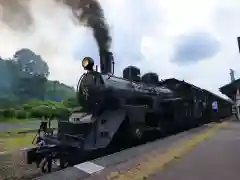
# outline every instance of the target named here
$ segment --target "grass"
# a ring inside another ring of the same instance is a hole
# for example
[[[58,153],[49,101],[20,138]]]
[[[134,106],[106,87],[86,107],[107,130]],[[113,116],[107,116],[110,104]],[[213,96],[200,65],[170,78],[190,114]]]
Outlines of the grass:
[[[6,138],[18,136],[31,133],[36,133],[38,129],[34,128],[36,129],[32,128],[21,128],[17,129],[14,129],[10,131],[4,132],[0,132],[0,138]]]
[[[40,121],[38,125],[37,123],[36,126],[30,127],[32,126],[28,127],[27,126],[29,122],[30,121],[26,122],[26,127],[23,126],[23,127],[14,126],[14,127],[8,130],[0,132],[0,138],[3,137],[9,137],[15,135],[30,133],[34,133],[39,129],[40,123]],[[50,126],[55,129],[57,127],[55,126],[57,125],[53,124]],[[1,127],[1,123],[0,125]]]
[[[42,119],[38,118],[40,119],[32,118],[24,119],[10,118],[3,118],[5,119],[0,119],[0,124],[3,123],[26,123],[39,121]],[[55,119],[51,121],[57,121]]]
[[[16,151],[23,148],[33,147],[32,142],[33,139],[35,135],[35,133],[25,133],[27,134],[14,135],[10,136],[4,135],[6,136],[1,135],[0,138],[0,152],[7,151]]]
[[[7,151],[15,151],[24,148],[33,147],[33,145],[31,144],[34,137],[38,129],[38,127],[36,128],[16,128],[6,132],[0,132],[0,152]],[[18,120],[14,122],[18,122],[20,120]],[[29,122],[27,119],[25,122]],[[55,129],[55,127],[53,126],[51,127]]]
[[[33,129],[29,129],[25,128],[23,132],[22,130],[22,133],[16,132],[0,133],[0,152],[9,151],[16,151],[20,149],[32,147],[34,147],[34,145],[32,145],[32,141],[34,137],[36,134],[37,130]]]
[[[20,129],[15,129],[10,131],[4,132],[0,132],[0,138],[6,138],[18,136],[26,134],[35,133],[36,133],[38,129],[36,128],[18,128]],[[57,128],[52,126],[53,129],[55,129]]]
[[[0,152],[9,151],[17,151],[17,150],[25,148],[34,147],[34,145],[32,145],[32,141],[34,137],[36,134],[37,130],[35,129],[30,129],[29,129],[26,128],[21,130],[25,130],[19,133],[20,132],[10,132],[0,133]]]

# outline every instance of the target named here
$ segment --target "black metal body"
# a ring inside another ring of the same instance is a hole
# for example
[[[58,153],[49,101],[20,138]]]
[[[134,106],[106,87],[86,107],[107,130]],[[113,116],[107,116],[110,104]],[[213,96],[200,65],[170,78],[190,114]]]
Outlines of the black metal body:
[[[227,117],[232,115],[231,109],[232,105],[232,102],[222,98],[221,97],[206,90],[195,86],[184,81],[181,81],[173,78],[171,79],[167,79],[161,82],[160,84],[164,85],[176,93],[176,95],[183,97],[183,98],[191,104],[189,111],[191,115],[191,118],[196,119],[196,118],[199,114],[203,114],[199,117],[201,117],[201,123],[204,123],[209,122],[212,120],[216,120]],[[215,101],[219,102],[218,103],[218,112],[214,112],[212,109],[212,103]]]
[[[96,102],[100,103],[104,100],[109,107],[117,107],[125,105],[146,105],[152,109],[158,109],[158,103],[162,102],[165,99],[174,98],[174,93],[170,90],[163,86],[159,86],[146,84],[142,82],[138,82],[130,81],[126,79],[107,74],[103,74],[96,72],[90,72],[83,74],[78,86],[78,101],[84,108],[88,109],[92,109]]]

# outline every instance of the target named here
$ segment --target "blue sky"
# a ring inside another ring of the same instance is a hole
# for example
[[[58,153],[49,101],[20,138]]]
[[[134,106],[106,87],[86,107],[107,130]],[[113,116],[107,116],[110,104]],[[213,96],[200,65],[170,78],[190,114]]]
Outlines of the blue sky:
[[[175,77],[184,80],[212,91],[219,94],[218,88],[230,81],[229,68],[236,70],[236,77],[240,76],[240,57],[237,44],[237,36],[240,36],[240,3],[235,0],[150,0],[99,0],[105,11],[106,18],[110,26],[111,35],[113,39],[112,50],[115,56],[117,74],[120,75],[123,68],[128,65],[135,65],[139,67],[143,73],[150,71],[158,73],[160,79]],[[0,54],[4,57],[10,56],[13,52],[22,47],[26,47],[31,49],[42,56],[49,63],[51,73],[50,78],[60,80],[67,84],[75,86],[79,77],[83,71],[81,67],[81,59],[85,56],[92,56],[99,63],[98,53],[96,44],[92,36],[92,32],[84,27],[76,21],[68,8],[52,1],[32,0],[26,5],[32,17],[34,23],[25,31],[18,31],[7,26],[6,22],[0,21]]]

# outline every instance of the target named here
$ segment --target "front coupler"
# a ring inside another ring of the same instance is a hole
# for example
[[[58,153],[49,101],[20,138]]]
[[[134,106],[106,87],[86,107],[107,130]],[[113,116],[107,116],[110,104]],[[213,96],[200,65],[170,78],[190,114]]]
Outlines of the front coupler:
[[[27,163],[29,164],[36,163],[37,167],[40,168],[43,173],[47,173],[52,171],[52,165],[54,161],[59,160],[59,162],[58,167],[62,169],[67,167],[71,161],[69,154],[67,150],[61,147],[57,146],[43,146],[41,147],[32,148],[28,150],[27,149],[26,155]]]
[[[26,158],[27,164],[37,163],[36,164],[38,168],[40,168],[43,173],[47,173],[52,171],[52,166],[54,161],[58,161],[57,167],[62,169],[75,164],[81,161],[84,156],[82,151],[83,145],[83,139],[80,137],[67,134],[64,134],[64,138],[63,139],[56,136],[53,136],[53,131],[51,130],[49,134],[47,130],[47,126],[46,122],[42,122],[38,131],[34,139],[33,140],[33,144],[37,145],[37,147],[29,149],[26,152]],[[41,132],[43,132],[43,135],[41,135]]]
[[[59,163],[58,163],[57,167],[61,169],[65,168],[68,166],[73,165],[81,161],[83,153],[81,153],[82,151],[82,146],[80,145],[75,147],[70,144],[68,144],[64,143],[56,138],[52,137],[38,137],[38,143],[40,146],[27,150],[26,155],[26,159],[28,164],[36,163],[37,167],[40,168],[43,173],[47,173],[52,171],[52,167],[54,160],[56,163],[57,159]]]

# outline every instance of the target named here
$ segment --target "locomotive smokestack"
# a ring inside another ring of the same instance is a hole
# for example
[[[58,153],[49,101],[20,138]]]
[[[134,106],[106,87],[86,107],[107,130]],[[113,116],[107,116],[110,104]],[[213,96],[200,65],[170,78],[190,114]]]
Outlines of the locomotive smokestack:
[[[113,67],[114,61],[113,54],[111,52],[103,50],[100,50],[100,58],[101,72],[104,73],[110,73],[114,71]]]
[[[110,59],[110,55],[107,55],[111,45],[111,39],[108,26],[105,20],[104,13],[98,0],[64,0],[64,3],[71,7],[76,12],[75,14],[80,22],[83,22],[86,26],[91,28],[93,30],[93,34],[97,43],[99,49],[100,61],[101,66],[105,66],[100,68],[104,71],[101,73],[105,73],[110,70],[109,64],[111,64]]]

